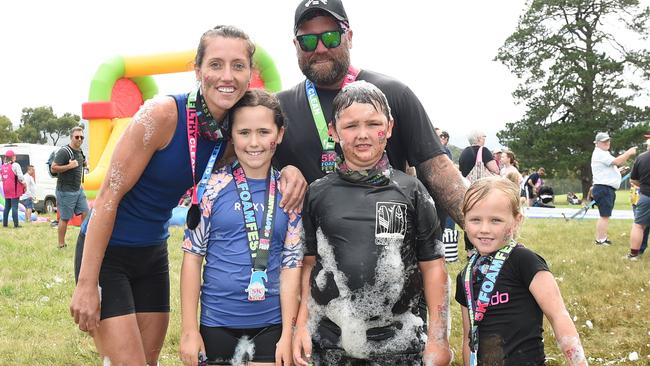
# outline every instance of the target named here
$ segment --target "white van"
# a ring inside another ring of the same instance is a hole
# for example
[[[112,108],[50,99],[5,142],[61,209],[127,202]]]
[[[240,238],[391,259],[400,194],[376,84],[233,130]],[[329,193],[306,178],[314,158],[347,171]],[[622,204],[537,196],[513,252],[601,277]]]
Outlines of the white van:
[[[39,212],[46,212],[51,213],[55,211],[56,207],[56,200],[55,191],[57,182],[56,178],[51,177],[47,170],[48,170],[47,162],[52,152],[57,151],[60,147],[56,146],[22,143],[12,143],[10,144],[0,144],[0,155],[3,161],[7,150],[13,150],[16,155],[16,160],[21,166],[23,173],[25,173],[28,165],[34,166],[35,171],[36,193],[37,202],[34,208]]]

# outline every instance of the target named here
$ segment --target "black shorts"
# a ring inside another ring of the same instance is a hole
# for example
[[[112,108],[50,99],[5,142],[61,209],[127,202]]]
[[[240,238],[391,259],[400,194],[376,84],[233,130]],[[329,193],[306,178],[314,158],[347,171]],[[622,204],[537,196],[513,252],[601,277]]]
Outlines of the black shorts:
[[[107,246],[99,275],[99,284],[102,290],[101,309],[101,319],[135,313],[152,312],[170,312],[170,298],[169,266],[167,244],[144,247],[133,247]],[[79,233],[75,254],[75,282],[78,278],[84,246],[85,235]]]
[[[277,324],[262,328],[239,329],[220,327],[209,327],[201,325],[200,330],[206,350],[209,365],[230,365],[237,351],[238,358],[242,357],[242,360],[235,360],[238,365],[246,361],[253,362],[268,363],[275,362],[276,345],[280,339],[282,332],[282,324]],[[244,336],[254,345],[252,359],[250,354],[245,353],[246,347],[241,347],[237,350],[240,341]]]
[[[382,355],[374,357],[370,360],[358,359],[347,356],[344,350],[340,349],[322,349],[314,348],[313,355],[314,365],[331,366],[419,366],[423,364],[421,355],[410,353],[400,354]]]
[[[341,334],[340,328],[333,323],[328,319],[323,319],[319,324],[317,330],[317,337],[312,336],[313,356],[315,365],[330,366],[391,366],[395,365],[406,366],[418,366],[422,365],[422,357],[421,352],[425,345],[416,339],[411,339],[411,344],[405,352],[380,354],[371,356],[370,359],[359,359],[349,356],[345,350],[339,347]],[[392,337],[394,331],[391,326],[381,328],[372,328],[366,330],[366,337],[369,342],[376,341],[382,341],[386,342],[388,338]]]

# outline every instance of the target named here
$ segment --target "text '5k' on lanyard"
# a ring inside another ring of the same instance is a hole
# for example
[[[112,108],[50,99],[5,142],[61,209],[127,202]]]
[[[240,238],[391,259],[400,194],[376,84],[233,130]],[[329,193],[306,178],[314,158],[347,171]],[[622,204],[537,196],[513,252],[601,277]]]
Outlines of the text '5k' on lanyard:
[[[198,138],[198,118],[196,110],[196,102],[198,90],[195,90],[188,95],[186,111],[187,121],[187,135],[190,159],[191,163],[192,179],[193,186],[192,191],[192,205],[198,205],[198,203],[201,199],[205,190],[205,187],[210,176],[213,168],[220,154],[221,149],[225,142],[225,139],[220,139],[216,144],[209,159],[198,186],[196,183],[195,175],[197,146]]]
[[[271,165],[269,174],[267,178],[268,188],[265,193],[265,203],[261,228],[258,227],[252,197],[252,193],[248,184],[244,170],[237,159],[232,165],[232,173],[238,193],[246,231],[249,248],[253,262],[252,271],[249,285],[246,290],[249,301],[260,301],[264,300],[266,291],[265,284],[268,280],[266,271],[268,263],[270,246],[272,239],[275,215],[275,204],[277,188],[276,171]]]
[[[470,366],[476,366],[479,342],[478,325],[485,317],[487,309],[490,304],[490,299],[496,287],[496,281],[505,262],[517,244],[515,240],[511,240],[509,244],[499,249],[492,259],[487,272],[480,284],[479,289],[479,295],[475,301],[473,297],[473,285],[472,272],[480,254],[477,252],[471,257],[465,271],[464,280],[464,287],[469,315],[470,327]]]
[[[323,113],[319,98],[313,82],[308,79],[305,82],[305,89],[308,102],[319,136],[322,148],[321,165],[321,170],[327,174],[335,171],[336,165],[336,153],[334,149],[335,144],[328,132],[328,124]],[[341,89],[347,85],[355,81],[360,71],[350,65],[341,85]]]

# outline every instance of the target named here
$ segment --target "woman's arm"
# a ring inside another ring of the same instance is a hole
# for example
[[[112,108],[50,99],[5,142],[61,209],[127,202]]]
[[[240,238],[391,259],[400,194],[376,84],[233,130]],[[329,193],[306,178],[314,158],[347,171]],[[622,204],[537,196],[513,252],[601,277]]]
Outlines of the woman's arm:
[[[99,272],[106,248],[114,226],[117,208],[124,194],[130,190],[139,179],[154,153],[167,145],[173,136],[176,125],[177,113],[175,101],[168,96],[145,103],[134,117],[116,145],[109,168],[96,200],[89,220],[78,282],[74,291],[70,307],[71,314],[82,331],[92,330],[98,326],[100,317],[100,305],[98,287]]]
[[[565,307],[560,291],[552,274],[547,271],[539,271],[534,277],[529,286],[529,290],[550,322],[557,341],[560,348],[567,359],[569,365],[587,365],[586,357],[574,324],[569,315]]]
[[[490,160],[486,165],[487,169],[496,175],[499,175],[500,173],[498,165],[496,161],[497,160]]]
[[[205,347],[199,331],[199,327],[197,317],[197,313],[201,283],[201,272],[203,257],[192,253],[185,252],[183,258],[180,280],[181,304],[181,326],[180,353],[180,357],[184,365],[193,366],[198,365],[198,353],[202,351],[205,355]]]

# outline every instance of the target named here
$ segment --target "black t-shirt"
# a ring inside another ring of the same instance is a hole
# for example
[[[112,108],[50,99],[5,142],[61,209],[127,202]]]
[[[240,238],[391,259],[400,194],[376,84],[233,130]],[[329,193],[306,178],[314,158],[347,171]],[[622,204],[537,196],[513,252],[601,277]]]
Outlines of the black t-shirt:
[[[386,148],[390,163],[394,168],[405,171],[407,160],[410,166],[415,166],[445,152],[421,103],[412,91],[404,84],[392,78],[372,71],[362,70],[356,80],[365,80],[375,85],[386,95],[394,121],[394,127]],[[312,114],[308,104],[305,89],[305,83],[301,82],[292,88],[277,94],[288,121],[284,137],[275,154],[275,165],[279,168],[289,165],[297,166],[309,183],[323,176],[320,166],[322,147]],[[338,91],[316,88],[326,122],[332,120],[332,102]]]
[[[80,189],[85,161],[85,157],[82,151],[66,147],[63,147],[58,150],[53,161],[58,165],[67,165],[71,161],[69,151],[72,151],[74,158],[79,164],[76,168],[68,170],[64,172],[59,172],[58,175],[56,190],[70,192],[78,191]]]
[[[311,294],[314,304],[310,309],[310,317],[321,320],[319,334],[314,339],[320,342],[321,347],[341,347],[350,352],[345,346],[346,335],[357,324],[363,324],[367,339],[372,341],[372,353],[380,354],[406,351],[421,352],[422,320],[418,316],[423,284],[417,263],[442,258],[444,254],[443,244],[435,238],[440,229],[433,201],[422,184],[415,178],[395,170],[389,185],[377,187],[354,184],[344,180],[335,172],[311,184],[306,195],[302,218],[305,234],[305,256],[316,255],[316,264],[310,278]]]
[[[472,145],[465,148],[461,153],[459,157],[459,168],[463,177],[467,177],[467,176],[474,167],[476,163],[477,154],[480,146],[476,145]],[[484,147],[482,150],[482,160],[484,165],[493,160],[494,160],[493,156],[489,149]]]
[[[530,284],[537,272],[549,270],[544,259],[532,251],[519,245],[514,248],[509,257],[505,262],[497,279],[490,303],[483,321],[479,323],[479,365],[501,365],[510,366],[533,365],[544,365],[545,358],[543,340],[543,313],[529,289]],[[465,267],[458,275],[455,298],[457,302],[463,306],[467,307],[464,282]],[[473,295],[477,296],[479,292],[479,283],[473,283]]]
[[[535,186],[541,177],[540,176],[538,172],[533,172],[535,173],[530,174],[525,183],[525,188],[532,196],[535,192],[535,190],[531,186],[529,182],[531,182],[533,186]]]
[[[640,192],[644,195],[650,197],[650,152],[644,152],[636,158],[632,168],[631,173],[630,179],[640,181]]]

